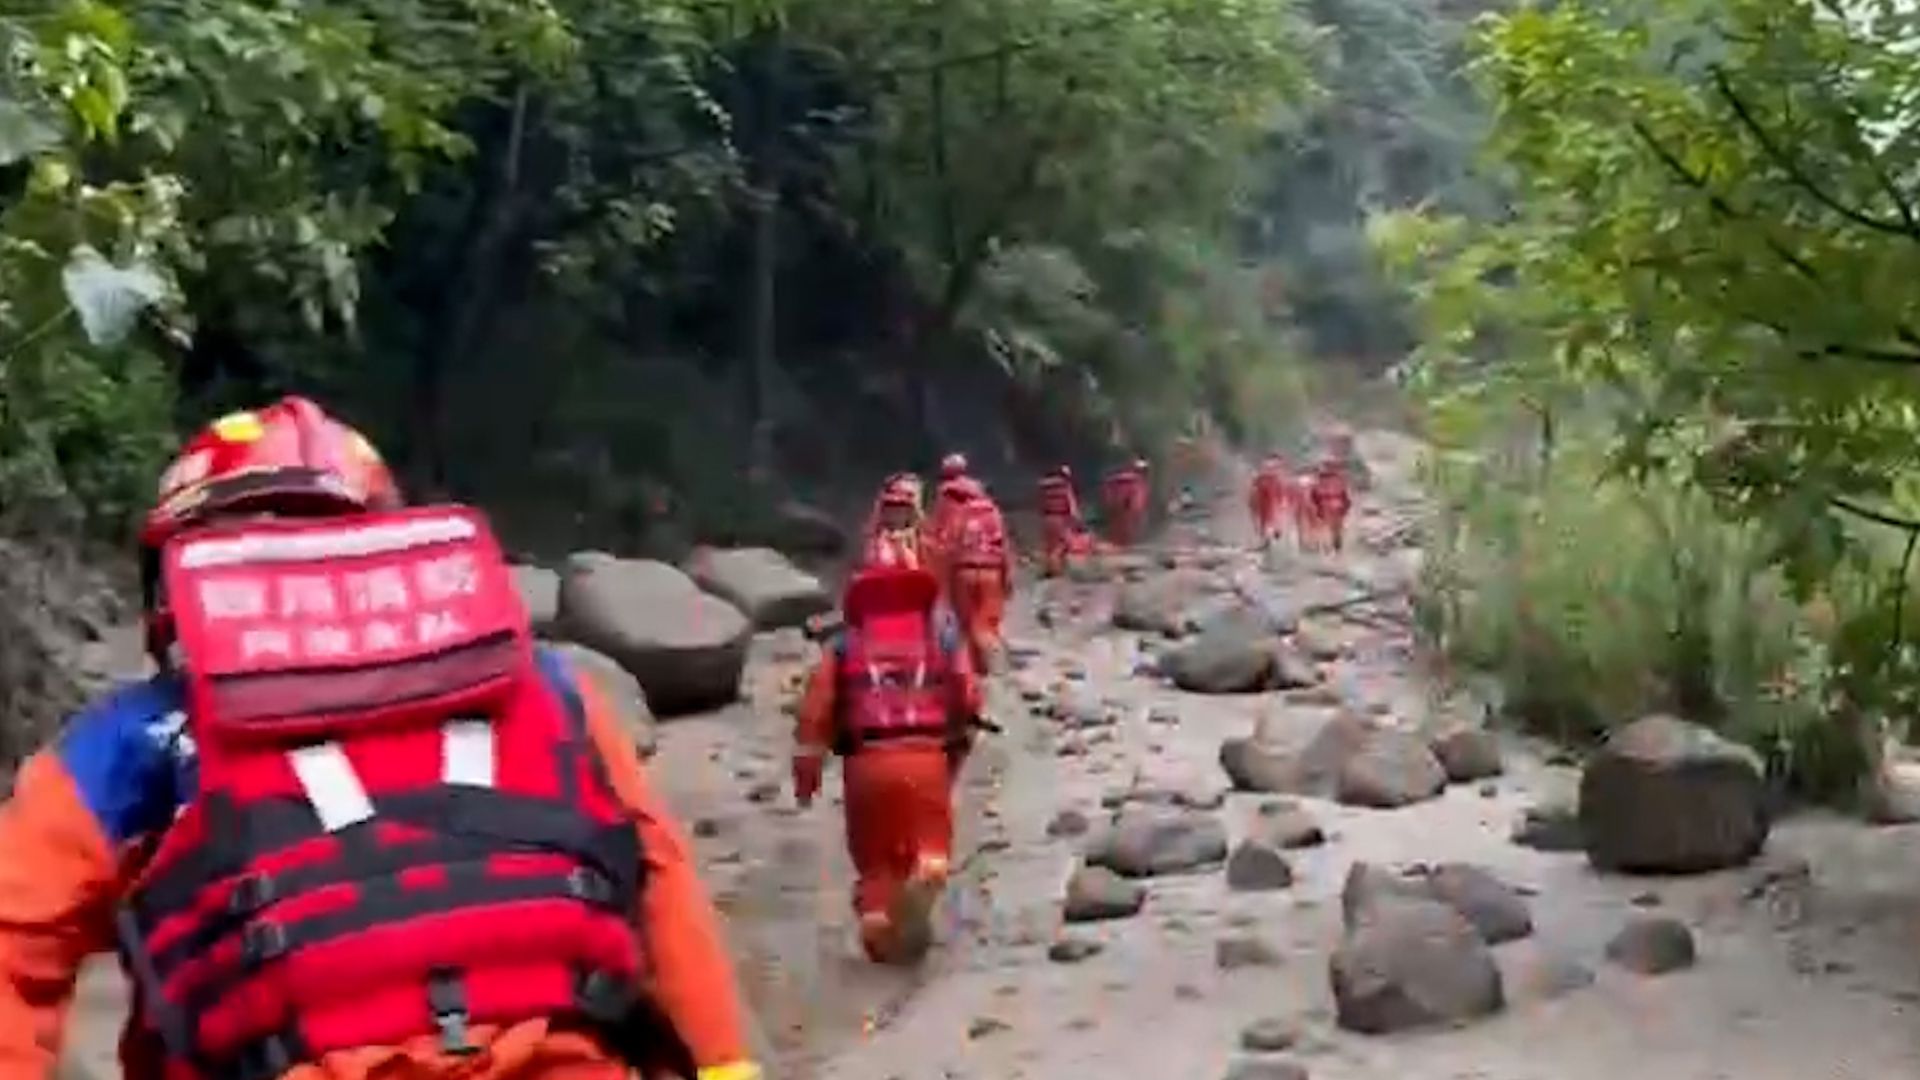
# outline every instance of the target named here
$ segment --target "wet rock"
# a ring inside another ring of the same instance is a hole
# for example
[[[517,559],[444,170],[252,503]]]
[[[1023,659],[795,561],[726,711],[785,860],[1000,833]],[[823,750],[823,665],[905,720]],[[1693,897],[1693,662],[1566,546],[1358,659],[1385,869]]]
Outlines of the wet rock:
[[[1587,763],[1580,783],[1580,820],[1590,862],[1598,869],[1639,873],[1698,873],[1746,864],[1763,849],[1770,828],[1761,762],[1755,753],[1700,726],[1666,716],[1651,716],[1614,732]]]
[[[701,591],[687,576],[667,564],[591,553],[570,558],[559,590],[559,622],[565,638],[611,657],[638,679],[655,713],[670,715],[716,707],[737,700],[752,626],[734,607]]]
[[[541,567],[515,564],[511,569],[513,583],[528,613],[533,633],[538,636],[549,636],[556,632],[559,614],[560,575],[554,571]]]
[[[1346,762],[1340,773],[1337,791],[1339,801],[1348,805],[1385,809],[1403,807],[1435,797],[1443,791],[1448,780],[1445,771],[1425,742],[1409,732],[1385,729],[1376,732]]]
[[[1264,1059],[1243,1059],[1231,1063],[1223,1080],[1309,1080],[1310,1074],[1304,1066],[1293,1061]]]
[[[1220,938],[1216,941],[1215,954],[1216,967],[1224,972],[1252,968],[1276,967],[1284,964],[1284,955],[1279,948],[1262,938],[1248,934],[1237,934]]]
[[[1466,918],[1489,944],[1497,945],[1531,936],[1534,929],[1528,904],[1515,890],[1482,868],[1460,863],[1449,863],[1436,868],[1426,880],[1435,898],[1452,907]]]
[[[1294,1048],[1301,1041],[1301,1031],[1296,1023],[1285,1017],[1273,1017],[1257,1020],[1243,1028],[1240,1037],[1240,1044],[1243,1049],[1258,1053],[1280,1053]]]
[[[1569,803],[1548,803],[1526,809],[1514,828],[1511,838],[1516,845],[1544,852],[1571,852],[1585,850],[1585,840],[1577,807]]]
[[[1104,946],[1099,940],[1078,936],[1064,936],[1050,945],[1047,952],[1048,959],[1054,963],[1068,965],[1081,963],[1098,955],[1104,951]]]
[[[1259,806],[1251,831],[1254,837],[1282,850],[1297,850],[1321,846],[1326,842],[1326,836],[1319,823],[1306,809],[1296,802],[1284,799],[1267,801]]]
[[[832,610],[833,604],[820,580],[797,569],[785,556],[769,548],[716,549],[703,547],[694,551],[683,568],[700,587],[735,606],[760,630],[800,626],[810,617]]]
[[[1504,761],[1498,740],[1491,732],[1469,727],[1455,727],[1440,734],[1431,742],[1431,750],[1444,769],[1448,781],[1456,783],[1473,783],[1501,775],[1504,771]]]
[[[1692,967],[1697,960],[1693,935],[1687,926],[1675,919],[1651,916],[1639,916],[1630,921],[1606,946],[1606,956],[1613,963],[1627,970],[1644,975],[1660,975]]]
[[[1338,789],[1340,775],[1349,759],[1371,740],[1374,728],[1365,720],[1348,713],[1308,713],[1272,714],[1262,720],[1252,736],[1226,740],[1221,748],[1219,761],[1236,790],[1329,797]]]
[[[592,680],[612,709],[621,729],[627,733],[642,757],[650,757],[656,752],[658,743],[657,722],[638,679],[613,659],[586,647],[569,643],[546,643],[546,647],[558,652],[574,670]]]
[[[1226,877],[1229,889],[1239,892],[1268,891],[1286,889],[1293,884],[1293,873],[1290,865],[1278,849],[1260,841],[1244,840],[1234,849],[1227,862]]]
[[[1099,850],[1090,855],[1090,861],[1130,878],[1149,877],[1193,871],[1216,865],[1227,857],[1227,832],[1219,820],[1211,814],[1166,806],[1130,804],[1121,809]]]
[[[1088,922],[1128,918],[1138,914],[1144,905],[1146,894],[1144,886],[1123,879],[1111,870],[1100,866],[1083,866],[1074,872],[1068,883],[1063,908],[1063,918],[1070,923]]]
[[[1085,814],[1077,810],[1068,809],[1058,812],[1047,827],[1046,834],[1052,838],[1068,838],[1084,836],[1089,831],[1091,823]]]
[[[1380,1034],[1460,1022],[1497,1013],[1505,1004],[1500,972],[1486,942],[1458,912],[1436,901],[1412,899],[1374,905],[1335,952],[1328,964],[1339,1026],[1359,1033]]]

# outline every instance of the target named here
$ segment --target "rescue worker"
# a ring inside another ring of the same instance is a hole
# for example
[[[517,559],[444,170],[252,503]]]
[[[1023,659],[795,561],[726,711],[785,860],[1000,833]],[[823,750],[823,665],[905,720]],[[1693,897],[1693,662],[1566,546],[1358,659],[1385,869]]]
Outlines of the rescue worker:
[[[1344,551],[1344,531],[1346,519],[1351,509],[1351,496],[1345,467],[1339,459],[1330,455],[1323,458],[1314,469],[1306,496],[1311,504],[1311,515],[1320,541],[1324,541],[1324,549],[1337,553]]]
[[[288,397],[261,410],[226,416],[192,439],[167,471],[139,535],[148,648],[160,671],[111,691],[74,715],[53,743],[26,760],[0,819],[0,1077],[52,1078],[81,962],[117,945],[137,989],[121,1050],[123,1076],[319,1080],[627,1080],[636,1068],[710,1080],[758,1077],[744,1044],[742,1011],[715,913],[674,824],[599,689],[533,640],[508,569],[482,515],[458,505],[404,509],[389,471],[365,439],[303,398]],[[624,1016],[664,1018],[671,1033],[636,1043]]]
[[[1111,472],[1103,483],[1103,508],[1106,514],[1109,540],[1117,548],[1131,547],[1139,538],[1145,521],[1149,498],[1148,463],[1143,459],[1136,459],[1129,464]]]
[[[982,706],[980,686],[951,619],[937,606],[938,584],[926,570],[869,566],[849,581],[842,602],[843,623],[812,672],[797,714],[793,772],[796,800],[808,807],[820,791],[827,753],[843,757],[844,814],[848,848],[856,873],[852,899],[864,952],[878,963],[910,963],[922,957],[931,943],[931,915],[950,873],[953,832],[952,783],[970,747],[971,725]]]
[[[1050,577],[1063,573],[1069,558],[1084,547],[1085,528],[1074,489],[1070,466],[1062,465],[1040,479],[1039,496],[1042,524],[1042,560],[1044,572]]]
[[[923,554],[925,563],[945,589],[950,583],[950,536],[956,523],[955,518],[960,504],[954,493],[956,484],[968,480],[968,461],[963,454],[951,453],[942,459],[939,471],[939,481],[923,533]]]
[[[1291,501],[1293,481],[1284,458],[1276,453],[1267,456],[1260,464],[1254,475],[1249,494],[1249,508],[1260,546],[1267,546],[1282,538],[1284,531],[1284,520]]]
[[[942,542],[949,575],[945,592],[967,642],[975,672],[986,674],[997,668],[1002,646],[1001,633],[1006,604],[1013,590],[1014,563],[1002,512],[981,484],[968,476],[943,484],[943,500],[952,506],[950,526]]]
[[[926,569],[923,547],[924,538],[918,477],[902,472],[891,477],[883,484],[869,519],[867,540],[862,556],[862,566],[890,566]]]

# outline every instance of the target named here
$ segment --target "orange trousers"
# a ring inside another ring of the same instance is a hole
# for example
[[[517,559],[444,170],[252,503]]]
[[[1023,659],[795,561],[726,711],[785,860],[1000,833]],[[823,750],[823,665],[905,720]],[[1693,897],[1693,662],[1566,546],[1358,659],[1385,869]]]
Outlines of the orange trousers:
[[[967,641],[976,672],[989,672],[991,660],[998,656],[1002,643],[1001,631],[1004,618],[1008,589],[1004,570],[1000,567],[960,566],[954,570],[950,587],[950,599]]]
[[[1061,517],[1045,517],[1042,522],[1043,542],[1042,560],[1044,572],[1050,576],[1056,576],[1064,572],[1069,558],[1073,552],[1075,538],[1077,531],[1076,524],[1072,519]]]
[[[1125,548],[1130,547],[1139,538],[1145,516],[1145,507],[1132,502],[1110,506],[1108,512],[1108,537],[1116,547]]]
[[[926,741],[909,745],[871,746],[855,751],[843,760],[844,803],[847,844],[856,874],[852,906],[862,916],[888,913],[908,880],[925,864],[935,860],[944,865],[950,863],[953,838],[951,787],[952,769],[946,749]]]
[[[1258,536],[1263,543],[1276,539],[1282,535],[1284,518],[1284,499],[1269,491],[1257,489],[1250,498],[1250,510]]]

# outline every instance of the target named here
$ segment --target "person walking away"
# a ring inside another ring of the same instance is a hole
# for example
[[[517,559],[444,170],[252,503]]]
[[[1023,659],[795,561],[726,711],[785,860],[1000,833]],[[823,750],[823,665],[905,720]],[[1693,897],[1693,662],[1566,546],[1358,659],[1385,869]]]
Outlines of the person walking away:
[[[1015,567],[1002,512],[981,484],[969,478],[951,482],[950,496],[956,507],[950,542],[950,579],[946,592],[967,641],[974,670],[984,675],[997,669],[1002,650],[1002,630],[1006,605],[1012,594]]]
[[[486,518],[462,505],[403,508],[396,484],[369,442],[306,399],[290,396],[262,409],[226,416],[190,440],[166,472],[138,537],[147,646],[159,672],[96,698],[23,765],[0,825],[0,1074],[12,1080],[50,1080],[81,962],[116,946],[137,990],[120,1052],[126,1080],[195,1077],[293,1080],[626,1080],[639,1070],[712,1080],[758,1077],[745,1046],[742,1009],[714,912],[675,825],[600,691],[532,638],[527,616]]]
[[[797,716],[793,772],[796,800],[808,808],[821,788],[827,754],[842,756],[846,839],[856,876],[852,898],[864,952],[875,962],[905,964],[922,959],[932,942],[931,916],[951,870],[953,781],[970,747],[970,722],[981,713],[981,690],[956,628],[937,606],[938,584],[925,570],[875,566],[862,570],[849,582],[842,600],[843,623],[810,676]]]
[[[864,566],[892,566],[924,569],[926,565],[923,543],[925,539],[919,500],[918,478],[909,473],[892,475],[882,486],[869,519],[867,534],[861,561]]]
[[[950,583],[950,549],[960,505],[954,486],[970,479],[968,473],[969,465],[965,455],[951,452],[942,459],[939,471],[939,479],[924,531],[922,546],[927,568],[933,572],[944,588]]]
[[[1345,466],[1338,458],[1328,455],[1319,462],[1313,473],[1309,494],[1312,505],[1312,516],[1327,550],[1337,553],[1344,551],[1345,524],[1352,502]]]
[[[1249,497],[1249,508],[1260,547],[1269,546],[1283,537],[1285,519],[1289,506],[1293,482],[1285,461],[1279,454],[1270,454],[1261,462],[1252,479]]]
[[[1145,519],[1149,499],[1147,465],[1144,459],[1137,459],[1107,475],[1102,485],[1103,507],[1106,514],[1109,540],[1115,547],[1123,549],[1130,547],[1139,539]]]
[[[1039,498],[1042,523],[1042,561],[1044,574],[1056,577],[1064,572],[1069,558],[1085,544],[1082,536],[1085,530],[1073,484],[1070,466],[1062,465],[1043,477],[1039,484]]]

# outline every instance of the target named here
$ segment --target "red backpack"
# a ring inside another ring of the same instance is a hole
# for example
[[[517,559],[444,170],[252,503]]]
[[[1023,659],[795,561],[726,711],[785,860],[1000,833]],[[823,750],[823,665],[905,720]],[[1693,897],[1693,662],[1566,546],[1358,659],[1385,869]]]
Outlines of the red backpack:
[[[464,507],[433,507],[346,519],[250,522],[192,533],[165,549],[164,585],[182,650],[189,733],[197,747],[198,791],[160,842],[118,919],[124,956],[139,985],[140,1010],[164,1040],[178,1076],[267,1077],[340,1049],[397,1044],[437,1030],[447,1052],[467,1050],[467,1026],[571,1015],[610,1024],[627,1009],[642,963],[631,914],[641,886],[638,838],[589,746],[581,712],[541,672],[521,603],[485,518]]]
[[[933,619],[939,584],[931,574],[917,570],[864,573],[850,585],[843,606],[847,628],[836,648],[840,689],[842,752],[851,752],[870,742],[910,737],[944,740],[950,735],[951,667],[946,651],[941,647]]]

